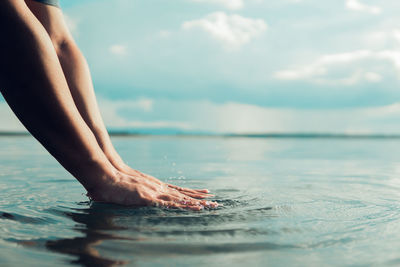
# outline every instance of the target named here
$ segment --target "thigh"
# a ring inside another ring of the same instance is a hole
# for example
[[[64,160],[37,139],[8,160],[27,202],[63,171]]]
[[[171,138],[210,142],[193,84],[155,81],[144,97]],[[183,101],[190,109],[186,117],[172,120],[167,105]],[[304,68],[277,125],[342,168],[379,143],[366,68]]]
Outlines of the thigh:
[[[25,1],[29,8],[36,17],[39,20],[46,30],[54,44],[57,45],[63,42],[68,39],[72,39],[71,35],[65,22],[63,14],[61,9],[53,5],[43,4],[45,2],[50,2],[50,0],[25,0]]]

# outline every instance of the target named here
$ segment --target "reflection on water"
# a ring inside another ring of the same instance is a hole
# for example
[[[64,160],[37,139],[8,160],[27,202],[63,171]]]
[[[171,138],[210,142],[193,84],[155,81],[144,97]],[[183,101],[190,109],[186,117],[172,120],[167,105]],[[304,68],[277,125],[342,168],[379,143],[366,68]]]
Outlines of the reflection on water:
[[[244,209],[239,213],[232,210],[240,206],[246,207],[249,203],[230,200],[219,200],[224,206],[225,212],[216,210],[196,213],[182,210],[173,210],[153,208],[132,208],[106,204],[84,202],[79,204],[82,208],[76,208],[66,212],[56,208],[49,209],[45,212],[68,218],[75,222],[74,230],[84,235],[70,238],[45,240],[41,239],[21,240],[11,238],[6,240],[23,246],[38,249],[44,248],[55,252],[75,256],[69,263],[87,266],[110,266],[126,264],[130,261],[119,260],[115,257],[107,257],[101,254],[96,247],[100,245],[105,241],[122,241],[126,246],[122,250],[132,254],[145,255],[150,257],[155,256],[176,254],[189,255],[206,255],[214,253],[221,253],[250,252],[266,250],[276,250],[297,247],[290,245],[281,245],[268,242],[250,242],[232,243],[224,242],[190,243],[184,241],[188,238],[222,238],[227,237],[231,238],[241,236],[246,237],[276,234],[271,231],[254,228],[244,228],[237,226],[237,228],[227,227],[223,225],[248,221],[249,216],[260,216],[264,218],[275,216],[272,207],[252,209]],[[3,213],[1,219],[15,220],[21,223],[38,223],[37,219],[22,216]]]
[[[30,138],[0,138],[0,146],[5,148],[0,155],[0,265],[18,266],[28,262],[35,266],[114,266],[119,265],[162,266],[205,265],[218,266],[223,264],[261,266],[267,263],[272,266],[299,265],[395,265],[399,263],[398,251],[400,244],[400,197],[399,184],[400,140],[296,140],[229,138],[122,138],[114,140],[124,156],[135,163],[135,167],[171,183],[187,186],[211,189],[222,206],[217,209],[198,212],[152,208],[134,208],[87,202],[83,189],[70,177]],[[8,147],[12,147],[11,154],[6,153]]]
[[[81,212],[69,212],[64,214],[80,225],[76,230],[84,235],[83,237],[78,237],[47,241],[45,245],[50,250],[60,253],[72,255],[78,258],[74,260],[70,262],[87,266],[109,266],[120,265],[126,262],[102,257],[98,251],[97,251],[95,246],[100,244],[106,240],[119,240],[128,239],[130,238],[125,238],[106,233],[107,230],[121,230],[124,228],[116,226],[113,222],[113,214],[105,212],[100,208],[89,208],[79,211]]]
[[[109,266],[120,265],[126,262],[106,258],[101,256],[99,252],[96,250],[95,246],[106,240],[119,240],[128,239],[103,232],[109,230],[120,230],[124,228],[116,226],[113,222],[114,214],[105,212],[106,209],[91,207],[85,209],[67,212],[63,212],[60,210],[50,210],[47,212],[60,214],[61,213],[67,218],[71,219],[80,226],[75,227],[76,232],[84,234],[83,236],[70,238],[49,240],[37,239],[26,240],[8,239],[8,241],[16,243],[20,245],[37,249],[41,249],[46,248],[54,252],[76,256],[76,258],[69,263],[74,264],[79,264],[87,266]],[[2,219],[18,220],[20,223],[35,223],[35,220],[31,219],[27,220],[20,216],[21,215],[16,216],[3,213]],[[23,219],[19,220],[17,218]]]

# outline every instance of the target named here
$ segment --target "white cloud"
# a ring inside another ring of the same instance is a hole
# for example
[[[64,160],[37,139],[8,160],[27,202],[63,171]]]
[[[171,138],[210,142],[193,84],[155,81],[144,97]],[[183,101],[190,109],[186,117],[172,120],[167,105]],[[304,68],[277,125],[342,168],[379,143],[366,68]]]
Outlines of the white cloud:
[[[120,115],[119,111],[127,107],[135,107],[138,101],[101,101],[101,107],[108,127],[169,128],[177,128],[182,130],[219,132],[220,133],[254,133],[277,132],[352,133],[382,133],[387,134],[400,133],[400,125],[398,121],[400,114],[400,103],[386,106],[363,108],[329,109],[314,110],[310,109],[272,108],[233,102],[220,104],[207,101],[178,101],[177,100],[154,100],[154,109],[163,114],[164,121],[156,121],[132,120]],[[178,117],[182,110],[190,116]]]
[[[385,73],[389,73],[387,70],[387,64],[391,65],[397,74],[397,78],[400,78],[400,51],[396,50],[383,50],[379,51],[365,50],[360,50],[347,53],[342,53],[326,55],[319,58],[307,65],[290,69],[278,71],[274,74],[275,78],[283,80],[305,80],[316,83],[325,84],[333,84],[352,85],[361,82],[379,82],[384,78],[380,72],[385,69]]]
[[[102,98],[99,98],[99,103],[111,109],[111,110],[115,110],[117,108],[128,108],[137,110],[145,112],[150,112],[153,110],[154,102],[152,99],[146,98],[142,98],[135,100],[123,100],[113,101]]]
[[[150,112],[153,110],[154,100],[146,98],[142,98],[137,100],[120,100],[114,101],[101,98],[99,100],[99,104],[105,123],[107,127],[116,128],[175,128],[184,130],[192,127],[185,122],[160,120],[152,121],[131,120],[126,118],[120,114],[122,109],[136,110],[144,112]]]
[[[182,130],[191,130],[191,126],[189,124],[185,123],[178,122],[172,121],[148,121],[132,120],[133,121],[126,120],[122,121],[124,122],[117,123],[113,121],[114,122],[111,122],[107,123],[107,127],[116,128],[136,128],[157,129],[161,129],[170,128]]]
[[[269,108],[252,105],[237,103],[229,103],[220,105],[211,103],[207,106],[214,115],[212,117],[216,120],[214,125],[202,125],[207,127],[213,128],[220,132],[243,133],[286,132],[339,133],[363,133],[367,134],[372,133],[380,133],[387,134],[400,133],[400,126],[397,122],[400,115],[400,103],[381,107],[363,108],[327,109],[316,110],[281,108]]]
[[[0,101],[0,131],[13,131],[17,132],[26,131],[25,127],[19,121],[15,115],[13,113],[9,107],[5,102]]]
[[[217,4],[221,5],[229,9],[233,10],[237,10],[243,8],[244,4],[244,1],[242,0],[191,0],[194,2],[206,3]]]
[[[365,35],[363,39],[363,42],[367,44],[368,46],[373,47],[380,49],[385,48],[400,48],[400,29],[396,28],[392,29],[387,29],[379,31],[370,32]]]
[[[182,29],[189,30],[197,28],[202,30],[208,33],[215,39],[223,43],[224,46],[228,49],[237,49],[263,33],[267,29],[267,25],[264,20],[247,18],[237,15],[228,15],[223,12],[216,12],[205,16],[207,17],[197,20],[187,21],[182,24]]]
[[[220,104],[207,101],[191,101],[157,100],[144,99],[117,101],[100,99],[99,103],[107,126],[113,128],[174,128],[183,130],[202,131],[225,133],[303,132],[326,133],[376,133],[389,134],[400,133],[400,125],[398,121],[400,114],[400,103],[380,107],[358,108],[309,110],[305,109],[277,108],[268,108],[254,105],[232,102]],[[6,103],[0,101],[0,131],[24,131],[24,127],[12,113]],[[127,108],[144,112],[152,112],[158,105],[157,112],[165,115],[163,120],[150,120],[130,119],[123,115],[123,110]],[[176,114],[183,111],[189,115],[184,119],[178,118]]]
[[[372,14],[379,14],[382,12],[381,8],[376,6],[368,5],[362,3],[358,0],[346,0],[346,7],[351,10],[358,11],[360,11]]]
[[[114,44],[109,47],[109,50],[112,54],[117,55],[125,55],[127,52],[127,47],[124,45],[118,44]]]
[[[364,76],[367,81],[374,82],[380,82],[382,80],[382,76],[380,74],[372,72],[366,72],[364,75]]]
[[[362,51],[358,51],[350,53],[335,54],[327,55],[323,56],[312,63],[306,66],[290,70],[285,70],[277,72],[275,76],[280,79],[286,80],[290,80],[305,79],[325,75],[327,72],[327,66],[338,64],[347,64],[353,61],[363,59],[370,55],[369,51],[364,50]]]
[[[166,38],[170,37],[172,33],[170,31],[166,30],[162,30],[158,32],[158,36],[162,38]]]

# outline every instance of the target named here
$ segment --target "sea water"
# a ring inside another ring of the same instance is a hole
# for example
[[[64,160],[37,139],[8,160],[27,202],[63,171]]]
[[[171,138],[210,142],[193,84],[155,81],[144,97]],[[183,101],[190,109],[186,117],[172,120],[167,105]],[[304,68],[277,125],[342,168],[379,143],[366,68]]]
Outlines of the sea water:
[[[215,195],[213,199],[224,205],[216,209],[197,212],[151,208],[136,208],[89,202],[82,187],[31,137],[0,137],[0,266],[111,266],[119,264],[130,266],[335,266],[400,265],[400,139],[269,138],[171,137],[114,137],[113,142],[124,159],[133,167],[153,175],[166,182],[186,187],[210,189]]]

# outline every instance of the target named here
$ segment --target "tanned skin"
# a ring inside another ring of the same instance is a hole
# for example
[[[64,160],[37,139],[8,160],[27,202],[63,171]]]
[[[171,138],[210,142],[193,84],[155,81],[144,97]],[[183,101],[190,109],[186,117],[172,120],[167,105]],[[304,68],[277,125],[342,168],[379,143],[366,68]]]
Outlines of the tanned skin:
[[[195,190],[166,184],[155,178],[133,169],[125,164],[112,145],[98,107],[88,66],[85,59],[73,39],[66,26],[62,13],[59,8],[27,0],[0,0],[0,76],[0,90],[12,110],[27,129],[49,152],[55,159],[85,187],[90,197],[95,201],[136,206],[156,206],[200,210],[206,207],[216,208],[218,203],[202,200],[210,196],[207,190]]]

